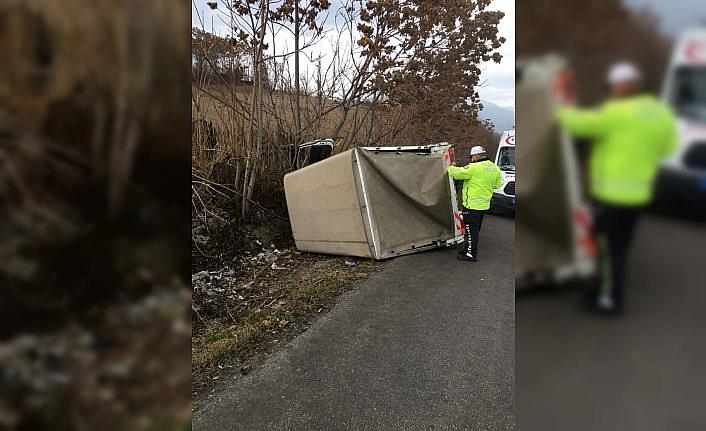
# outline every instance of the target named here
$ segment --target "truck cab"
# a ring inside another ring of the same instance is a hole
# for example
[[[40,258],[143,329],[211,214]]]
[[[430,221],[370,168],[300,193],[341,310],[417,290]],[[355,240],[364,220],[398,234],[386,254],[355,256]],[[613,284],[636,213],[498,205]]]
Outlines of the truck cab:
[[[491,201],[491,212],[509,212],[514,214],[515,210],[515,130],[510,130],[504,132],[501,138],[495,158],[494,162],[500,168],[503,179],[502,186],[494,191]]]
[[[706,197],[706,29],[695,29],[683,32],[675,45],[665,78],[662,93],[663,100],[673,108],[678,120],[679,138],[676,152],[663,162],[660,186],[668,188],[668,195],[680,203],[703,202]]]

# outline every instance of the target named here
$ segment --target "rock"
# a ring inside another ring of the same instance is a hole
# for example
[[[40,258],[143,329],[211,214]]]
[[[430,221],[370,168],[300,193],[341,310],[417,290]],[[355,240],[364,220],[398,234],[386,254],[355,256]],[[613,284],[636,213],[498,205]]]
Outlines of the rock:
[[[272,263],[276,261],[277,259],[277,255],[273,253],[267,253],[265,256],[265,261],[268,263]]]
[[[326,260],[322,260],[314,263],[312,266],[313,269],[322,269],[326,268],[330,266],[330,262]]]
[[[198,281],[206,279],[206,280],[210,279],[210,274],[209,272],[204,270],[205,271],[201,271],[196,274],[192,275],[192,283]]]

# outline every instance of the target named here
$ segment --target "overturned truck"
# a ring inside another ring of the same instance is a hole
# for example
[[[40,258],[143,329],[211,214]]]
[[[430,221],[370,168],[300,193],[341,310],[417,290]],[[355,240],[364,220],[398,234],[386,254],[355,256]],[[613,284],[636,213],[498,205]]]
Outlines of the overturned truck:
[[[516,80],[517,128],[523,144],[516,152],[518,182],[516,187],[517,201],[515,234],[516,250],[515,269],[516,285],[518,289],[549,284],[559,284],[594,277],[596,268],[596,247],[592,218],[583,191],[579,159],[573,142],[555,121],[555,113],[563,101],[570,101],[573,97],[573,83],[565,60],[556,56],[549,55],[542,57],[518,59]]]
[[[446,172],[446,168],[454,161],[453,147],[445,142],[436,145],[397,147],[364,147],[351,149],[286,175],[284,181],[287,205],[296,247],[302,251],[383,259],[458,243],[463,239],[461,217],[457,207],[456,194],[453,181]]]

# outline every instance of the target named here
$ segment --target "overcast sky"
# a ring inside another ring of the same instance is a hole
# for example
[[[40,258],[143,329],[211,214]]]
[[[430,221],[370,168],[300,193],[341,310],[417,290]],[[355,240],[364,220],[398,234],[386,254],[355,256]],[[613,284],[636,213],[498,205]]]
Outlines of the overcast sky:
[[[514,109],[514,58],[515,40],[514,29],[515,11],[514,0],[493,0],[493,9],[500,10],[506,14],[499,26],[500,34],[508,40],[499,51],[504,57],[500,64],[488,63],[481,66],[482,71],[481,83],[478,89],[481,98],[505,107]],[[192,4],[192,26],[201,27],[198,17],[197,10],[204,22],[204,26],[207,31],[212,31],[217,34],[224,35],[228,33],[227,27],[219,18],[223,14],[218,15],[212,12],[206,4],[206,0],[195,0]],[[290,50],[294,40],[289,41],[292,37],[282,33],[278,42],[279,46],[289,45]],[[303,65],[303,72],[306,73],[307,65]]]
[[[493,0],[493,8],[503,11],[506,15],[501,22],[499,26],[500,34],[508,40],[499,51],[504,56],[500,64],[489,63],[482,66],[483,73],[480,81],[485,82],[478,90],[480,96],[483,100],[487,100],[503,107],[514,109],[514,87],[515,65],[515,0]]]
[[[681,30],[697,26],[703,26],[706,21],[706,0],[623,0],[629,7],[640,8],[649,7],[660,19],[660,26],[662,31],[671,36],[676,36]]]

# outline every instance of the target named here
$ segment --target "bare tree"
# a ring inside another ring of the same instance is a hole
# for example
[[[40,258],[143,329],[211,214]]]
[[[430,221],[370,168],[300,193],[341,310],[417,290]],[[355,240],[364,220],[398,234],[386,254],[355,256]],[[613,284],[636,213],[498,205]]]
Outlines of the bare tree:
[[[480,63],[501,60],[497,50],[505,40],[498,35],[497,26],[503,14],[489,9],[490,0],[425,0],[403,1],[377,0],[345,0],[333,11],[326,0],[241,1],[232,3],[218,2],[219,17],[230,33],[221,40],[195,32],[214,47],[231,46],[221,52],[247,52],[252,66],[252,84],[223,80],[219,74],[194,80],[194,116],[211,120],[218,131],[220,149],[212,160],[194,160],[195,168],[201,176],[227,185],[237,193],[241,218],[247,218],[253,205],[278,206],[282,203],[282,176],[291,169],[296,144],[318,138],[333,138],[337,143],[336,152],[360,145],[389,145],[447,140],[467,144],[489,126],[477,120]],[[205,199],[198,206],[203,217],[211,190],[198,182],[196,189]],[[208,55],[198,54],[208,63],[218,63]],[[294,40],[292,50],[286,43]]]

